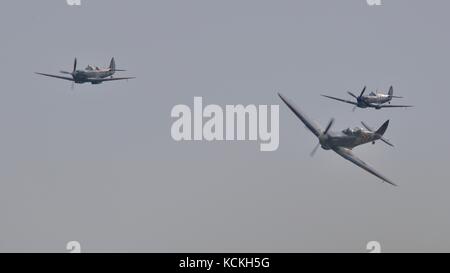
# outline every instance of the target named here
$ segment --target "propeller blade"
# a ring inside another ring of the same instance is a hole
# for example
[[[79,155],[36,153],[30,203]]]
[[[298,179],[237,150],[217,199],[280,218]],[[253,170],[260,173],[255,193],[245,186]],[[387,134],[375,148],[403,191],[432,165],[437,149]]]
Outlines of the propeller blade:
[[[356,99],[358,99],[358,97],[356,95],[351,92],[347,92],[348,94]]]
[[[75,73],[77,65],[77,58],[75,58],[74,61],[73,72],[71,73]]]
[[[332,118],[328,124],[324,132],[322,133],[325,135],[327,134],[329,130],[332,126],[334,123],[334,118]]]
[[[73,74],[71,72],[63,71],[61,69],[60,73],[65,74],[71,74],[69,75]]]
[[[73,81],[71,84],[71,90],[73,91],[75,87],[75,83]]]
[[[318,143],[310,154],[311,157],[313,157],[317,151],[320,146],[320,143]]]
[[[361,98],[365,92],[366,91],[366,87],[365,85],[359,97]]]

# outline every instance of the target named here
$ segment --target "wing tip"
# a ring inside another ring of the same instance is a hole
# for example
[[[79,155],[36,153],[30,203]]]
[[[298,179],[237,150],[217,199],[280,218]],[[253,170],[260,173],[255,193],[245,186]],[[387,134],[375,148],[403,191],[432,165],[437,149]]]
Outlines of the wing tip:
[[[389,179],[383,176],[378,178],[381,178],[381,180],[395,187],[398,187],[398,185]]]
[[[395,187],[399,187],[397,184],[387,179],[386,178],[385,182]]]
[[[289,104],[286,98],[279,92],[277,92],[278,96],[283,102],[289,106]]]

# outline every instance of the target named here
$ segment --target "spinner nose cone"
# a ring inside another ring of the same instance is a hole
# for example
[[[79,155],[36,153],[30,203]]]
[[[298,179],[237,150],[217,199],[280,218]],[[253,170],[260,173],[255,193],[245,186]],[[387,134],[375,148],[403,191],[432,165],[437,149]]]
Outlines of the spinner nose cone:
[[[321,134],[319,137],[319,141],[322,146],[324,146],[328,140],[329,138],[330,137],[326,134]]]
[[[323,134],[319,136],[319,142],[321,146],[324,150],[329,150],[330,148],[330,144],[329,146],[330,142],[329,144],[330,136],[327,134]]]

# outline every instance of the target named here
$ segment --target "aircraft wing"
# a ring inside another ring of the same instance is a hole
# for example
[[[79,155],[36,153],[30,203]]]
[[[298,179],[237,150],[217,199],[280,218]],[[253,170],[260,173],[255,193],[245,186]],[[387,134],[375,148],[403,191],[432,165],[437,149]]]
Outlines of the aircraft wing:
[[[384,181],[394,186],[398,186],[397,185],[382,175],[367,164],[354,155],[351,150],[341,147],[337,147],[333,149],[337,154],[338,154],[347,160],[350,161],[363,169],[379,178]]]
[[[124,80],[135,79],[135,77],[114,77],[112,78],[87,78],[86,81],[93,82],[102,82],[111,81]]]
[[[321,95],[324,97],[339,101],[355,105],[357,105],[357,103],[356,102],[347,100],[334,97],[325,95]]]
[[[305,125],[312,133],[318,137],[322,134],[322,130],[314,121],[309,118],[297,108],[290,102],[279,93],[278,94],[281,99],[294,113]]]
[[[414,107],[410,105],[391,105],[387,104],[385,105],[381,105],[377,107],[386,108],[405,108]]]
[[[36,72],[34,73],[40,75],[44,76],[56,78],[70,81],[74,81],[72,77],[68,77],[56,75],[42,73]]]

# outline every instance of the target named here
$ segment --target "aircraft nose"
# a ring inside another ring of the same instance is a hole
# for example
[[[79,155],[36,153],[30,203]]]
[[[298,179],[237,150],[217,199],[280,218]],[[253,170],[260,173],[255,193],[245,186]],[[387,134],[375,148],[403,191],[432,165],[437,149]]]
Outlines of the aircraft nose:
[[[325,145],[325,144],[328,140],[328,135],[322,134],[319,136],[319,141],[322,146]]]

